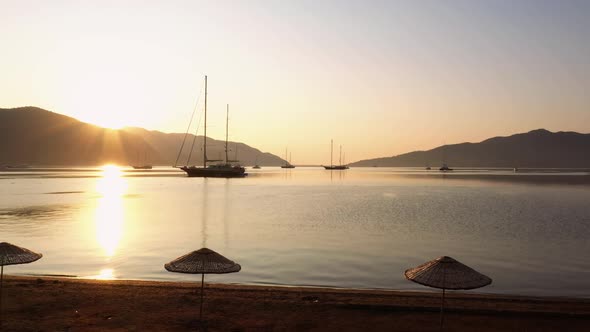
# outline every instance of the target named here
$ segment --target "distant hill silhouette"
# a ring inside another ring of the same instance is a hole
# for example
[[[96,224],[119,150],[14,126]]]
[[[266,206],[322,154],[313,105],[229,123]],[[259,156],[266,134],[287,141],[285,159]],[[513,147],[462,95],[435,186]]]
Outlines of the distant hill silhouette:
[[[169,134],[137,128],[127,128],[120,130],[107,129],[82,122],[72,118],[35,107],[20,107],[22,108],[4,109],[0,108],[0,165],[26,164],[30,165],[83,166],[99,165],[110,163],[121,165],[141,164],[164,165],[173,165],[185,134]],[[242,143],[230,143],[231,157],[233,159],[236,145],[238,150],[238,157],[244,165],[254,164],[257,156],[259,164],[269,166],[277,166],[284,163],[283,159],[268,153],[263,153],[256,149]],[[208,154],[210,159],[217,159],[223,149],[223,142],[211,139],[208,143]],[[198,136],[190,163],[202,164],[201,150],[202,136]],[[187,139],[187,145],[179,164],[184,164],[194,136],[190,135]]]
[[[169,161],[168,165],[173,165],[178,155],[185,134],[175,133],[164,133],[157,131],[149,131],[142,128],[132,127],[122,128],[123,131],[140,137],[144,140],[159,153],[162,159]],[[230,160],[237,158],[242,165],[254,165],[257,159],[259,165],[266,166],[278,166],[284,164],[284,160],[270,153],[266,153],[242,143],[229,141],[228,146],[229,151],[228,154]],[[203,136],[196,136],[189,134],[186,139],[183,151],[178,161],[178,165],[185,165],[188,159],[190,149],[194,142],[194,146],[190,160],[190,164],[202,165],[203,158],[202,153]],[[208,137],[207,146],[207,151],[208,159],[223,159],[225,156],[225,141],[215,140]]]
[[[424,167],[428,165],[437,170],[445,161],[451,167],[519,167],[524,168],[528,167],[551,168],[590,168],[590,134],[582,134],[574,132],[551,132],[544,129],[539,129],[525,133],[517,134],[507,137],[496,137],[485,140],[479,143],[465,143],[441,146],[427,151],[417,151],[390,157],[363,160],[350,164],[350,166]]]

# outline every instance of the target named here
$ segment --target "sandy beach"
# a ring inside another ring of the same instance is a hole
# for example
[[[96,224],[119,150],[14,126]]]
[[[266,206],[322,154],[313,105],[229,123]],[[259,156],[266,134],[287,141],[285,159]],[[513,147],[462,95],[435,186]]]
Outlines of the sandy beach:
[[[5,280],[3,294],[2,331],[198,331],[199,294],[198,289],[199,283],[181,282],[117,281],[87,280],[45,277],[41,278],[7,276]],[[438,331],[440,294],[427,292],[409,292],[374,290],[251,286],[245,285],[206,284],[204,311],[206,331]],[[476,294],[464,292],[448,294],[444,331],[590,331],[590,299],[541,298]]]

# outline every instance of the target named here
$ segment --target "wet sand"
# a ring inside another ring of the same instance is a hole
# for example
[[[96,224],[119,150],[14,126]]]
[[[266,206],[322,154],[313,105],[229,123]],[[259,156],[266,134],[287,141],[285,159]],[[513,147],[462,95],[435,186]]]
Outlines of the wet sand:
[[[205,324],[198,324],[200,283],[186,283],[135,281],[110,281],[7,276],[4,283],[1,331],[193,331],[197,330],[224,331],[438,331],[440,299],[439,293],[313,288],[274,287],[218,284],[206,284],[204,308]],[[487,295],[464,292],[447,294],[444,331],[590,331],[590,299],[535,298],[527,297]]]

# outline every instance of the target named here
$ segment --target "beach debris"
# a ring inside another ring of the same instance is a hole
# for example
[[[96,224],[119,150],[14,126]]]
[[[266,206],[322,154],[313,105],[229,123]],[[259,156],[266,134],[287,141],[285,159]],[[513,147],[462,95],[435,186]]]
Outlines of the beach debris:
[[[302,300],[311,302],[316,303],[320,302],[319,301],[319,297],[315,296],[304,296],[303,295]]]
[[[442,295],[440,317],[440,331],[443,327],[445,296],[445,289],[458,290],[466,290],[479,288],[491,284],[492,279],[487,276],[482,274],[450,257],[446,256],[442,256],[413,268],[406,270],[404,274],[407,279],[425,286],[442,289]]]

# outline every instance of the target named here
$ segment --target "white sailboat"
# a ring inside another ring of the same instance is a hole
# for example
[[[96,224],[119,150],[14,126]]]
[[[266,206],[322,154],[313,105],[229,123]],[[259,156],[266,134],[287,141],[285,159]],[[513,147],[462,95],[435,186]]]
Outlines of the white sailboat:
[[[286,164],[281,166],[281,168],[295,168],[295,166],[291,164],[291,159],[289,154],[289,158],[287,158],[287,148],[285,151],[285,156]]]
[[[204,115],[204,127],[203,160],[203,167],[185,165],[179,168],[186,172],[189,177],[217,177],[224,178],[243,177],[247,175],[245,172],[245,168],[237,164],[233,164],[234,161],[228,160],[228,123],[229,105],[227,105],[226,116],[226,129],[225,152],[225,161],[222,163],[208,165],[208,162],[216,161],[218,160],[209,160],[207,157],[207,76],[205,76],[205,92]]]
[[[349,168],[348,166],[342,164],[342,146],[340,146],[339,165],[333,165],[333,140],[331,140],[331,161],[330,166],[322,166],[327,170],[345,170]]]

